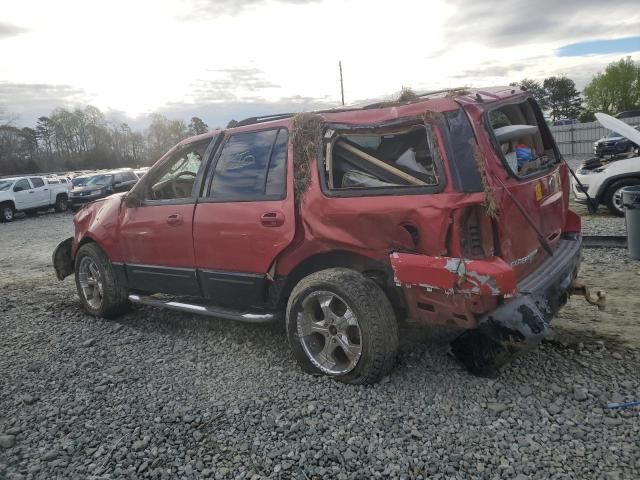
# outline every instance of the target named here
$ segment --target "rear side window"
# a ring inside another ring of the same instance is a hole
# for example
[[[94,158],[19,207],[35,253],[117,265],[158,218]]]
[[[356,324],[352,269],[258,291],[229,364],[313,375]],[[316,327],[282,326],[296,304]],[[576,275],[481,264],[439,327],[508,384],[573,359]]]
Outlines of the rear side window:
[[[366,130],[347,132],[328,130],[324,139],[331,138],[325,145],[325,181],[329,190],[349,192],[348,191],[369,189],[378,190],[408,189],[418,187],[436,189],[441,183],[439,174],[437,154],[433,139],[432,130],[424,125],[415,125],[393,130]]]
[[[224,145],[216,163],[211,186],[208,197],[212,199],[224,201],[246,201],[279,199],[284,198],[286,192],[285,183],[285,177],[288,140],[288,134],[285,128],[255,132],[240,133],[231,136]]]
[[[41,178],[35,177],[30,177],[31,183],[32,183],[34,188],[36,188],[44,186],[44,182]]]
[[[547,126],[538,109],[530,99],[517,104],[509,104],[490,111],[488,115],[488,122],[492,130],[494,138],[494,147],[498,156],[502,158],[505,165],[513,174],[519,177],[526,177],[552,168],[558,161],[552,138]]]

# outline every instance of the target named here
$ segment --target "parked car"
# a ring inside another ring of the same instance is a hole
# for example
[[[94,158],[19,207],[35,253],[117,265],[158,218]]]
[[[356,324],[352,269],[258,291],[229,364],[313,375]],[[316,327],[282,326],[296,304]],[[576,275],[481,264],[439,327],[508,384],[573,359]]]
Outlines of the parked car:
[[[57,212],[62,212],[67,210],[68,195],[68,190],[65,185],[49,183],[46,178],[39,176],[24,176],[22,177],[4,178],[0,180],[0,221],[5,222],[9,222],[13,220],[16,212],[23,212],[27,214],[31,214],[35,213],[40,209],[54,207]]]
[[[579,122],[579,120],[575,119],[560,119],[552,122],[552,125],[555,126],[571,125],[580,123]]]
[[[624,217],[624,210],[622,200],[622,190],[629,186],[640,185],[640,156],[637,151],[628,150],[625,155],[619,154],[605,160],[599,158],[587,159],[576,172],[577,181],[572,179],[572,188],[576,202],[586,204],[591,197],[594,209],[603,204],[615,215]],[[617,119],[609,117],[609,120],[616,129],[622,131],[627,131],[626,136],[614,137],[623,139],[630,144],[640,144],[640,132],[637,127],[634,129]],[[619,122],[619,126],[614,123]]]
[[[119,169],[121,170],[108,171],[81,177],[76,177],[72,182],[74,186],[70,194],[70,209],[77,210],[83,205],[88,203],[108,196],[118,192],[125,192],[130,190],[139,179],[131,169]]]
[[[123,313],[131,302],[242,321],[263,322],[284,318],[289,345],[304,371],[328,375],[347,383],[374,383],[391,370],[398,346],[399,323],[407,318],[422,325],[457,327],[461,333],[452,343],[452,354],[473,373],[491,374],[515,354],[534,347],[550,332],[549,322],[566,301],[578,269],[581,252],[580,217],[568,209],[569,175],[539,107],[529,93],[509,87],[420,97],[417,101],[297,115],[286,114],[244,120],[232,127],[184,140],[163,156],[128,194],[113,195],[85,207],[74,217],[75,235],[61,243],[52,255],[58,279],[74,274],[81,304],[90,315],[109,318]],[[510,122],[514,128],[495,131],[485,128],[496,111],[502,125]]]
[[[615,118],[620,119],[640,117],[640,110],[632,110],[628,111],[625,111],[621,112],[616,115],[615,114]]]
[[[640,147],[636,144],[627,138],[612,130],[608,135],[594,142],[593,147],[593,152],[597,157],[602,158],[606,156],[611,156],[626,153],[631,153],[638,150]],[[635,127],[637,131],[640,127]]]

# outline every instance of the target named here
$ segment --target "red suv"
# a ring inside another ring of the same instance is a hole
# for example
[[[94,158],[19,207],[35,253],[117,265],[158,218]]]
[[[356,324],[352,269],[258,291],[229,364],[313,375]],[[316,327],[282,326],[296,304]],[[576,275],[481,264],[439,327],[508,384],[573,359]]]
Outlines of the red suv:
[[[528,92],[511,87],[483,90],[430,93],[405,101],[295,115],[287,114],[243,120],[231,128],[186,139],[163,156],[129,193],[110,196],[83,207],[74,217],[75,235],[60,244],[52,256],[59,280],[75,272],[78,295],[87,313],[102,317],[118,316],[131,302],[250,322],[264,322],[284,317],[289,344],[303,369],[351,383],[373,383],[391,370],[398,346],[398,321],[408,319],[419,324],[457,327],[461,333],[452,343],[452,353],[472,372],[489,375],[517,353],[534,346],[549,333],[549,321],[565,302],[578,269],[581,250],[580,217],[568,209],[569,175],[537,103]]]

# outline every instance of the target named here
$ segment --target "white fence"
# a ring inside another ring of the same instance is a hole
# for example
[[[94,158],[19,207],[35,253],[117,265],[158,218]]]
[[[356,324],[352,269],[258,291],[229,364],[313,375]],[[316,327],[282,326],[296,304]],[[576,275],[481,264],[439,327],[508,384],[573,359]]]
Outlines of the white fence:
[[[593,143],[608,134],[609,130],[601,126],[600,122],[596,122],[574,124],[572,125],[552,126],[550,129],[562,154],[567,156],[576,155],[582,156],[593,154]],[[640,126],[640,117],[633,117],[620,120],[633,126]]]

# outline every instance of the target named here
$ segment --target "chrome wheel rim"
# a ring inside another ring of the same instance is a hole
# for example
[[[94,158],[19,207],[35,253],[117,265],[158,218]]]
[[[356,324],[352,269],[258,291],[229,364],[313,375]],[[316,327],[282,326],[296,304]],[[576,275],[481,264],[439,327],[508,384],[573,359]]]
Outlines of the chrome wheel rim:
[[[624,211],[622,196],[622,190],[627,187],[621,187],[614,192],[613,199],[613,203],[615,207],[619,212],[623,213]]]
[[[99,309],[102,305],[104,293],[101,273],[95,261],[91,258],[86,256],[81,259],[79,267],[79,281],[83,296],[88,305],[93,309]]]
[[[5,220],[12,220],[13,216],[13,210],[9,207],[4,207],[3,210],[3,216]]]
[[[302,301],[300,310],[297,315],[297,331],[304,351],[310,361],[324,373],[332,375],[340,375],[348,373],[355,368],[362,354],[362,338],[361,331],[357,317],[349,306],[341,297],[334,293],[326,291],[317,291],[310,294]]]

